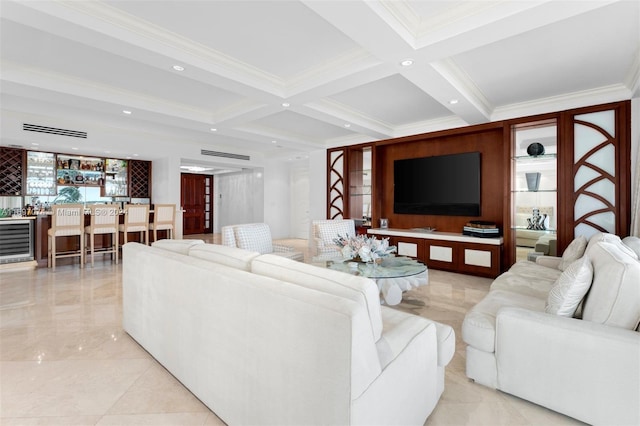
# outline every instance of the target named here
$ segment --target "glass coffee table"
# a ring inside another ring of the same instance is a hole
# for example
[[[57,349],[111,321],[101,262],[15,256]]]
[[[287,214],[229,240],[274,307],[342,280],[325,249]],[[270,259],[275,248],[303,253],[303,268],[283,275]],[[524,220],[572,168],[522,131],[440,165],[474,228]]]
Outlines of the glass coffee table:
[[[335,270],[372,279],[376,282],[380,290],[382,300],[388,305],[396,305],[400,303],[402,299],[402,292],[407,291],[415,287],[428,284],[428,269],[426,265],[412,258],[401,256],[389,256],[382,259],[381,263],[368,263],[354,262],[340,258],[334,258],[324,259],[320,258],[314,259],[313,264]]]

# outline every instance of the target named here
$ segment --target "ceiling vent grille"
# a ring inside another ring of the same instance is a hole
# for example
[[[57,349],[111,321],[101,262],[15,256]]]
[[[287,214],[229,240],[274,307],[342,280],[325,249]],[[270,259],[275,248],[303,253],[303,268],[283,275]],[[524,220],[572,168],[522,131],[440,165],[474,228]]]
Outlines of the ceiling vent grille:
[[[23,128],[24,131],[31,131],[35,132],[53,134],[57,135],[73,137],[82,138],[87,139],[87,133],[80,131],[70,130],[55,128],[24,123]]]
[[[213,156],[220,157],[237,159],[242,160],[250,160],[250,156],[231,153],[227,153],[223,152],[207,150],[202,149],[201,151],[201,155]]]

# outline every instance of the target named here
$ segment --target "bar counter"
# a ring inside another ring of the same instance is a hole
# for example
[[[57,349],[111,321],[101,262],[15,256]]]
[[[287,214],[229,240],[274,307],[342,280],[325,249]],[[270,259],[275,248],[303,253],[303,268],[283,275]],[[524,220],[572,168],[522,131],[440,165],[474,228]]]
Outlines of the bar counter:
[[[48,257],[48,231],[51,227],[51,212],[38,213],[35,217],[36,222],[35,235],[35,260],[39,267],[47,267]],[[74,235],[69,237],[57,237],[57,252],[79,250],[78,239]],[[96,255],[103,248],[110,246],[111,234],[95,235],[95,245]],[[128,242],[140,242],[140,238],[139,233],[129,233],[128,238]],[[57,260],[57,264],[62,265],[77,261],[72,258],[67,259],[63,258]],[[90,210],[85,210],[85,226],[89,226],[91,219]],[[167,231],[159,230],[158,235],[159,239],[167,237]],[[149,210],[149,224],[153,223],[154,216],[153,210]],[[121,246],[124,242],[124,234],[119,232],[119,243]],[[119,216],[119,223],[124,224],[124,214],[122,211]],[[149,231],[149,239],[153,237],[153,232]]]

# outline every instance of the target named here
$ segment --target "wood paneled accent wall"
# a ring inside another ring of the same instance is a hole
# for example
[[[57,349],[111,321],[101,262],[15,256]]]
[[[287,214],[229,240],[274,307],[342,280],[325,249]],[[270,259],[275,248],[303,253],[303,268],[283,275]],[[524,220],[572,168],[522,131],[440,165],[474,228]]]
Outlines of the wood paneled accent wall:
[[[558,120],[558,216],[557,220],[558,254],[562,253],[574,237],[574,228],[577,223],[584,222],[586,218],[574,218],[574,206],[579,192],[574,187],[574,174],[581,163],[574,164],[574,131],[575,117],[580,114],[613,109],[616,113],[615,136],[607,139],[615,148],[615,175],[609,177],[615,188],[615,203],[609,209],[616,216],[615,233],[621,236],[628,235],[630,227],[631,205],[631,162],[630,155],[631,135],[631,101],[619,102],[544,114],[405,137],[379,141],[368,144],[373,150],[373,168],[372,225],[377,228],[380,218],[389,218],[389,227],[405,229],[420,227],[435,227],[438,231],[460,233],[465,223],[470,220],[482,220],[496,223],[504,232],[504,249],[502,255],[502,269],[508,269],[515,261],[515,234],[512,229],[512,181],[513,177],[512,152],[512,129],[514,125],[545,120]],[[470,152],[481,152],[481,213],[480,217],[394,214],[393,209],[394,161],[398,159],[414,158]],[[337,199],[349,200],[348,178]],[[327,151],[331,155],[345,154],[351,147],[338,147]],[[348,176],[348,170],[344,170],[340,177]],[[335,195],[330,187],[327,194]],[[327,173],[330,179],[332,172],[330,168]]]
[[[492,124],[466,127],[455,131],[438,132],[382,142],[376,145],[376,166],[374,175],[379,180],[376,194],[380,201],[380,208],[375,212],[374,225],[380,217],[389,218],[389,226],[393,228],[435,227],[439,231],[461,233],[464,224],[471,220],[480,220],[494,222],[499,226],[503,227],[503,212],[504,200],[502,188],[510,183],[504,181],[503,123]],[[459,216],[395,214],[393,210],[394,188],[394,160],[473,152],[481,152],[481,217]]]

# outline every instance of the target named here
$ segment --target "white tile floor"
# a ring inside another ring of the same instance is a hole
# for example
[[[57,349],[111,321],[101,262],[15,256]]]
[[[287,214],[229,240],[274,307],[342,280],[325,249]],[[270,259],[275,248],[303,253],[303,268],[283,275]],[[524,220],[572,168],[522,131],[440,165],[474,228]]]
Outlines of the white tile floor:
[[[121,265],[115,265],[105,258],[97,261],[94,268],[81,269],[74,265],[61,265],[55,272],[45,269],[0,272],[0,425],[14,425],[219,425],[224,423],[185,388],[122,330]],[[447,370],[445,391],[438,405],[425,424],[432,425],[561,425],[580,424],[574,420],[504,393],[489,389],[469,381],[464,374],[465,354],[460,328],[465,312],[485,295],[491,280],[439,271],[430,270],[430,284],[405,294],[403,301],[397,308],[452,325],[457,332],[457,351]],[[304,250],[307,240],[287,240],[286,242]],[[210,235],[203,237],[210,242],[216,240]]]

